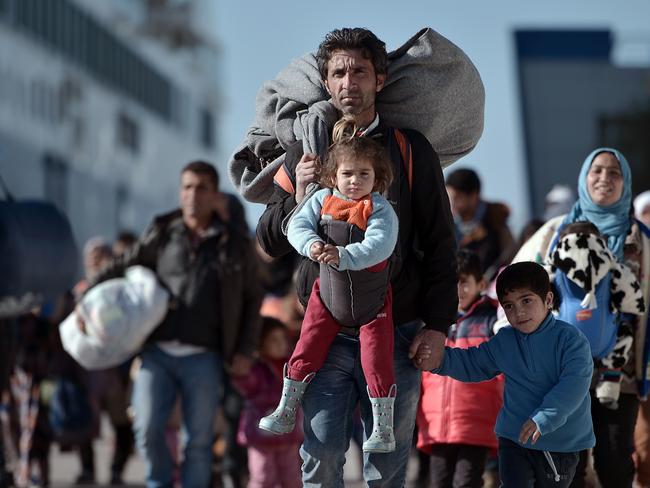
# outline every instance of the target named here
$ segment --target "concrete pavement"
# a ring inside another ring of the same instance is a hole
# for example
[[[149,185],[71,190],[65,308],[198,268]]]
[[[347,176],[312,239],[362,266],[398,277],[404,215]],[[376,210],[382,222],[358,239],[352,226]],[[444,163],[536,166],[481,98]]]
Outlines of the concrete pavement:
[[[67,488],[73,486],[80,469],[78,455],[73,452],[60,452],[57,446],[53,446],[51,454],[51,487],[56,488]],[[94,444],[98,486],[107,486],[110,478],[110,466],[112,454],[113,436],[108,423],[105,418],[102,424],[102,435]],[[354,443],[346,455],[345,474],[345,486],[349,488],[362,488],[360,454]],[[134,455],[128,463],[124,477],[127,487],[136,488],[142,488],[144,477],[144,465],[139,455]],[[408,477],[409,481],[414,478],[417,467],[417,460],[413,459],[409,462]],[[407,487],[413,484],[407,483]]]

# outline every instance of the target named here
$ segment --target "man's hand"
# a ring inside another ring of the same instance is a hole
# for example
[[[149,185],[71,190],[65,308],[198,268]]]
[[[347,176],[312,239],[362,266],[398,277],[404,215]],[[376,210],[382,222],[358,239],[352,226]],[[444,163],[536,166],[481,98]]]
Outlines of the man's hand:
[[[86,334],[86,326],[84,321],[79,314],[76,314],[76,323],[79,330],[84,334]]]
[[[532,419],[528,419],[523,425],[519,434],[519,440],[521,444],[526,444],[532,434],[531,444],[534,445],[541,435],[542,435],[534,421]]]
[[[444,348],[446,337],[442,332],[428,329],[421,329],[414,339],[409,349],[409,358],[412,359],[416,368],[426,371],[440,367],[444,354]]]
[[[318,241],[313,243],[310,247],[309,254],[310,254],[310,258],[315,261],[318,261],[319,256],[322,254],[323,250],[324,243],[320,241]]]
[[[248,375],[250,371],[252,366],[252,362],[250,358],[240,354],[235,354],[233,357],[230,369],[230,373],[234,376],[243,376]]]
[[[80,313],[79,306],[78,304],[75,308],[74,312],[76,317],[76,324],[79,330],[84,334],[86,334],[86,326],[85,322],[82,318],[81,314]]]
[[[340,260],[338,249],[336,246],[329,244],[325,244],[322,249],[321,253],[317,260],[322,263],[335,266],[339,266]]]
[[[295,197],[296,203],[300,203],[304,198],[307,186],[318,179],[321,165],[318,157],[316,154],[308,153],[304,153],[296,167],[296,190]]]

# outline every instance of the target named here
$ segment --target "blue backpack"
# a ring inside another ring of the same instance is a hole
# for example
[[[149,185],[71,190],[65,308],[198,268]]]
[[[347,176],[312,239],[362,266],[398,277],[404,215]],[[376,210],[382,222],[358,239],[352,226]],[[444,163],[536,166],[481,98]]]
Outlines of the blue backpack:
[[[606,357],[613,349],[616,342],[619,323],[619,314],[611,310],[611,271],[596,286],[595,293],[597,304],[597,308],[589,310],[582,307],[581,303],[586,295],[584,289],[577,285],[560,269],[556,269],[554,283],[556,292],[561,301],[559,307],[557,318],[576,327],[586,336],[589,341],[593,357],[599,359]],[[558,244],[560,228],[557,233],[551,245],[551,256]]]

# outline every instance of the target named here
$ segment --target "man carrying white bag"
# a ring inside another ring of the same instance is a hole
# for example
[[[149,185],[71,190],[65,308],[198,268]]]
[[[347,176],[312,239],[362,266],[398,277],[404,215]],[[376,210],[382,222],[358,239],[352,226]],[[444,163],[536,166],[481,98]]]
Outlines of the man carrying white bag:
[[[169,292],[160,285],[154,272],[144,266],[133,266],[127,269],[123,278],[115,278],[99,284],[88,291],[80,301],[75,311],[69,315],[60,327],[60,335],[64,349],[83,367],[90,370],[104,369],[121,364],[133,356],[141,349],[147,338],[166,315],[169,296]]]

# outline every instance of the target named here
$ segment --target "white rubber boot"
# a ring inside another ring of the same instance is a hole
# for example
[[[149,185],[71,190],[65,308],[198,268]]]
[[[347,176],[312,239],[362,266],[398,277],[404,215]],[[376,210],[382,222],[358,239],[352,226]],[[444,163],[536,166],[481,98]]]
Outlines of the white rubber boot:
[[[376,398],[370,397],[373,417],[373,430],[371,436],[362,445],[363,452],[374,453],[385,453],[395,451],[395,441],[393,428],[394,406],[396,390],[396,386],[394,383],[390,388],[388,397],[380,397]]]
[[[308,385],[315,373],[311,373],[301,381],[292,380],[286,376],[287,365],[285,364],[284,369],[284,373],[282,397],[278,406],[273,413],[260,419],[259,424],[259,428],[273,433],[279,435],[291,432],[295,426],[297,411],[301,400]]]

